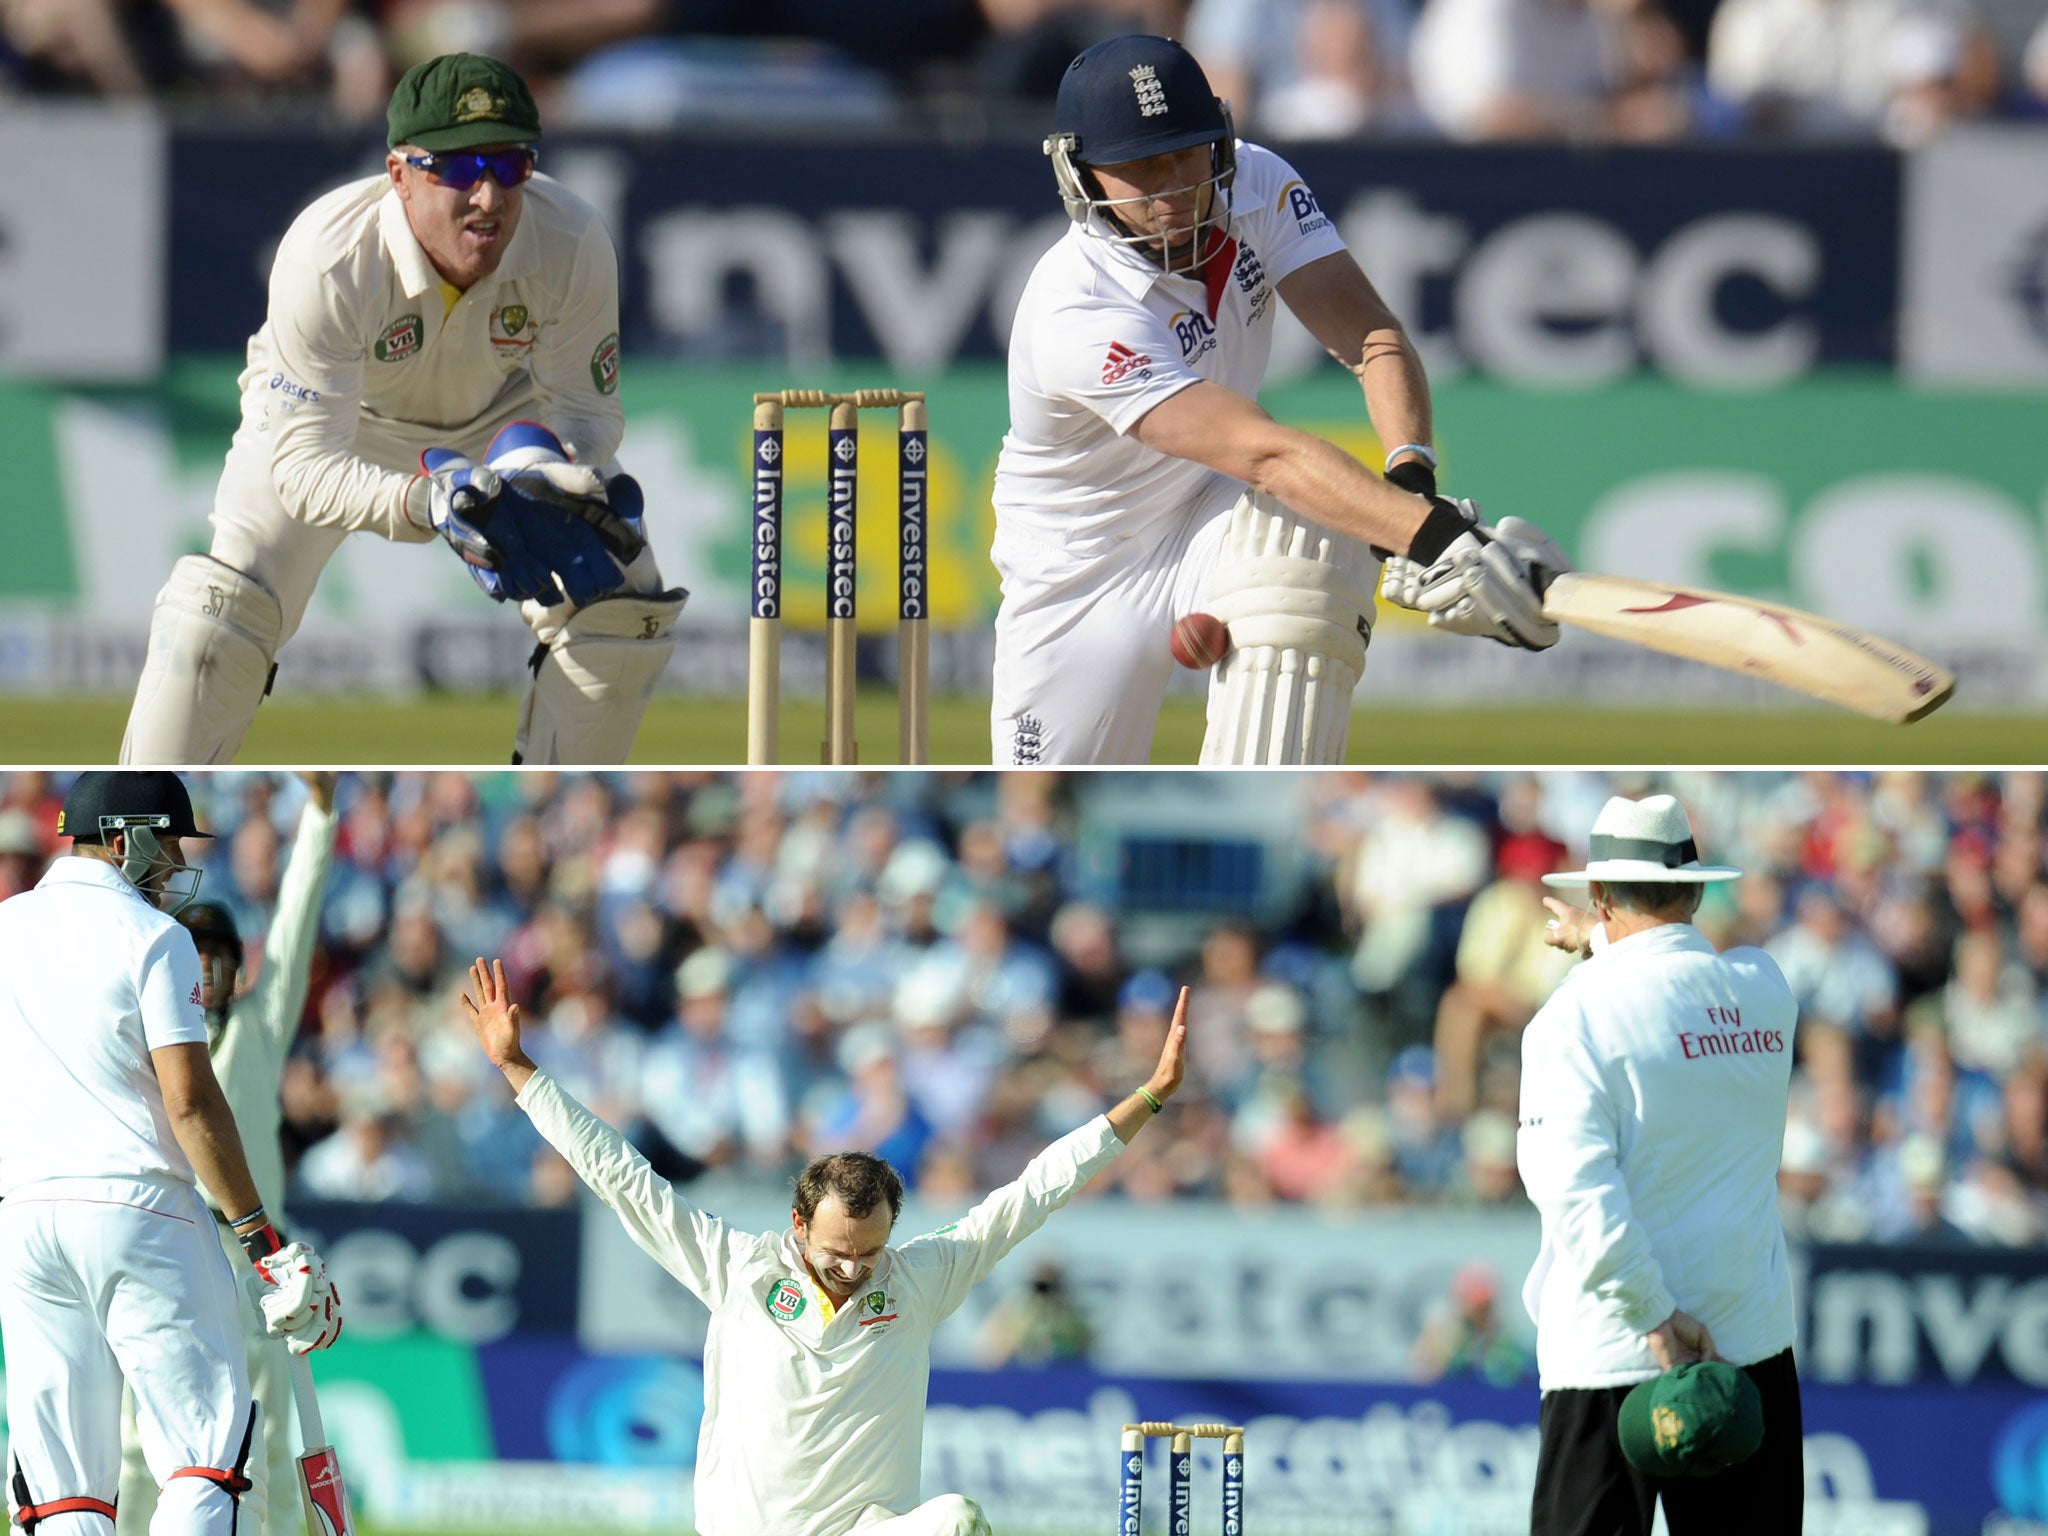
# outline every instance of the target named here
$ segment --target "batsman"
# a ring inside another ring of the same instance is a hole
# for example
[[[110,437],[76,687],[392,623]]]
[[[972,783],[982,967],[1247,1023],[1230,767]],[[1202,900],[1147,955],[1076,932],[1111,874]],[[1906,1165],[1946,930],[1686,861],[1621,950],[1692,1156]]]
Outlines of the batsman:
[[[316,198],[285,232],[271,272],[268,313],[240,374],[241,417],[216,494],[210,551],[178,559],[155,602],[149,644],[120,755],[125,763],[219,763],[233,761],[326,563],[347,536],[362,532],[408,544],[446,539],[491,599],[519,604],[538,641],[516,728],[515,763],[622,763],[674,644],[673,625],[688,594],[664,586],[645,535],[639,486],[614,463],[625,424],[620,402],[617,256],[597,211],[536,170],[540,117],[520,75],[492,57],[452,53],[419,63],[400,80],[389,103],[385,170]]]
[[[273,914],[253,966],[231,912],[219,903],[195,900],[176,914],[199,950],[208,1057],[237,1125],[255,1189],[274,1226],[287,1233],[280,1093],[285,1064],[306,1002],[322,906],[339,825],[334,808],[335,774],[304,771],[308,796],[278,889]],[[246,1307],[239,1316],[251,1390],[263,1409],[245,1471],[251,1485],[241,1496],[237,1536],[286,1536],[299,1530],[299,1501],[287,1355],[282,1343],[265,1332],[262,1317]],[[125,1394],[121,1477],[114,1536],[147,1536],[158,1502],[158,1488],[147,1464],[132,1391]],[[218,1194],[200,1186],[223,1249],[245,1290],[251,1266],[230,1229]]]
[[[1386,595],[1444,629],[1534,650],[1556,643],[1557,627],[1542,611],[1543,572],[1570,568],[1563,551],[1517,517],[1486,526],[1474,505],[1437,496],[1429,387],[1414,348],[1306,184],[1279,155],[1235,138],[1230,115],[1187,50],[1167,38],[1127,35],[1092,46],[1063,75],[1047,152],[1072,227],[1033,270],[1012,325],[1009,364],[1010,425],[997,466],[993,558],[1002,582],[993,679],[992,746],[997,764],[1146,763],[1172,668],[1167,639],[1181,617],[1205,611],[1228,624],[1232,646],[1212,675],[1203,763],[1342,762],[1384,558]],[[1278,299],[1357,380],[1386,453],[1384,478],[1325,440],[1278,423],[1258,405]]]

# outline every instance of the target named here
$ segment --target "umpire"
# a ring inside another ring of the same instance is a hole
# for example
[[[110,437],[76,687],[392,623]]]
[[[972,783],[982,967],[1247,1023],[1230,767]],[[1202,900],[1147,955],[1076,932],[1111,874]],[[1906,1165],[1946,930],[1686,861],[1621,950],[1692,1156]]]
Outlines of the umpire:
[[[1548,942],[1584,956],[1524,1033],[1518,1165],[1542,1220],[1542,1248],[1522,1292],[1538,1330],[1541,1434],[1531,1536],[1648,1536],[1660,1496],[1671,1536],[1797,1536],[1803,1520],[1802,1417],[1792,1349],[1795,1327],[1786,1245],[1775,1202],[1797,1007],[1774,960],[1755,947],[1719,953],[1692,923],[1706,884],[1740,877],[1738,868],[1702,865],[1683,806],[1665,795],[1608,801],[1593,825],[1585,869],[1543,876],[1548,885],[1587,888],[1591,913],[1545,898],[1556,917]],[[1646,1456],[1633,1429],[1653,1413],[1673,1434],[1664,1457]],[[1665,1402],[1691,1403],[1723,1421],[1691,1423]],[[1743,1444],[1717,1456],[1714,1437]],[[1656,1380],[1628,1406],[1632,1387]]]
[[[66,797],[58,831],[75,842],[33,889],[0,904],[0,1053],[11,1095],[0,1125],[0,1324],[6,1345],[10,1517],[26,1536],[110,1536],[116,1513],[123,1378],[134,1388],[142,1449],[161,1491],[154,1536],[234,1536],[256,1422],[237,1318],[245,1303],[194,1182],[215,1191],[264,1285],[257,1300],[268,1332],[298,1352],[332,1343],[340,1311],[318,1259],[302,1244],[282,1245],[257,1197],[234,1121],[206,1055],[205,985],[194,940],[173,915],[195,895],[199,878],[184,859],[184,841],[201,837],[185,788],[173,773],[83,773]]]

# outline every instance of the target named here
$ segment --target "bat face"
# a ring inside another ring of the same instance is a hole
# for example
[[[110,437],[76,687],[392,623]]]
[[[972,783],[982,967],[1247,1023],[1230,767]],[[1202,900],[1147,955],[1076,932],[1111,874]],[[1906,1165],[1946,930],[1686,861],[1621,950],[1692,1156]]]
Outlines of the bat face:
[[[1735,595],[1583,572],[1559,574],[1545,594],[1545,611],[1552,619],[1613,638],[1729,670],[1746,673],[1876,718],[1905,723],[1925,716],[1946,701],[1955,686],[1954,673],[1885,639],[1820,616]]]
[[[355,1536],[351,1515],[338,1459],[332,1447],[320,1447],[301,1456],[298,1461],[303,1490],[312,1524],[311,1536]]]

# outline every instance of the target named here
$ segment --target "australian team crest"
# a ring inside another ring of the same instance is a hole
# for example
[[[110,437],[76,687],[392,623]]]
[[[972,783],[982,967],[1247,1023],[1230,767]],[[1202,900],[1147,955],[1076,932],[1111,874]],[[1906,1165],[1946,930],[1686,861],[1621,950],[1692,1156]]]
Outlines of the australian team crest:
[[[530,311],[525,304],[506,304],[492,312],[490,329],[492,344],[500,346],[531,346],[535,339],[535,334],[529,325]]]
[[[770,1316],[783,1323],[793,1322],[801,1316],[807,1305],[807,1298],[800,1283],[792,1277],[783,1277],[774,1282],[767,1293],[765,1305]]]
[[[459,123],[499,119],[503,116],[504,102],[481,86],[475,86],[465,92],[456,104],[455,120]]]
[[[861,1307],[864,1312],[873,1316],[880,1316],[886,1307],[886,1296],[883,1290],[875,1290],[867,1294],[862,1300]]]

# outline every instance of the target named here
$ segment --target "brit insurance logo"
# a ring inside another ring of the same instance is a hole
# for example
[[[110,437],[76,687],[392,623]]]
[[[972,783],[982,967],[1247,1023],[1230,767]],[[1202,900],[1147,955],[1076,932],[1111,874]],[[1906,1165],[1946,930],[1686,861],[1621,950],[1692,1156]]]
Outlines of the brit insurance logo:
[[[1217,343],[1214,326],[1206,316],[1197,310],[1184,310],[1175,313],[1168,321],[1180,346],[1183,361],[1192,363],[1216,348]]]
[[[807,1298],[800,1283],[792,1277],[782,1277],[774,1282],[768,1290],[765,1300],[766,1309],[770,1316],[783,1323],[793,1322],[803,1314],[807,1305]]]
[[[400,362],[419,352],[423,340],[423,324],[419,314],[409,314],[392,323],[377,341],[373,349],[376,359],[381,362]]]
[[[1294,180],[1285,185],[1275,205],[1276,212],[1283,208],[1295,219],[1300,233],[1308,234],[1329,226],[1330,220],[1321,210],[1314,194],[1301,180]]]

